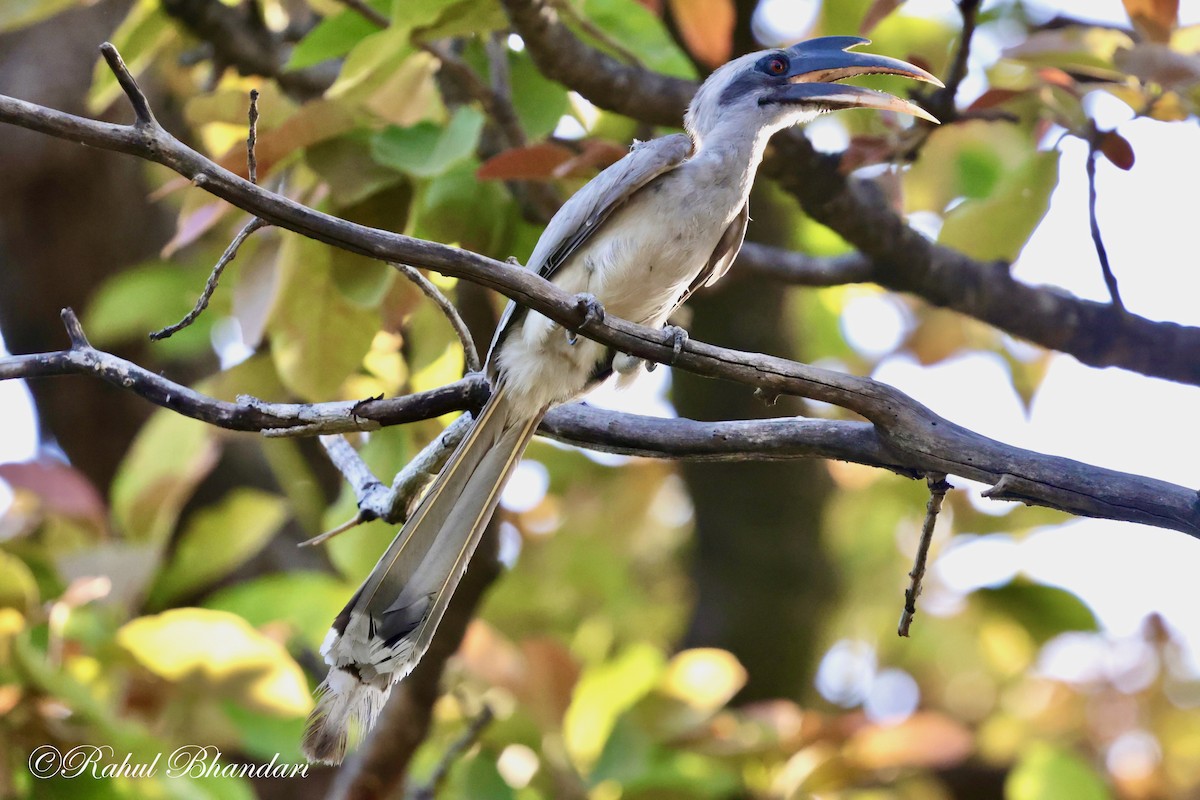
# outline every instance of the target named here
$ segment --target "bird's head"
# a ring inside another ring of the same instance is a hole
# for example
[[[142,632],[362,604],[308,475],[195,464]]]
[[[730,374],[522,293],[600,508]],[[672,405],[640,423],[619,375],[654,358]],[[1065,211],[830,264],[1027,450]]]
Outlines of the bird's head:
[[[831,35],[802,42],[785,49],[775,49],[749,54],[729,62],[711,74],[696,94],[685,117],[685,129],[700,138],[726,120],[737,120],[741,126],[754,126],[768,133],[810,120],[822,112],[851,108],[870,108],[900,112],[937,122],[933,116],[915,104],[882,92],[835,82],[850,77],[868,74],[894,74],[942,86],[941,81],[925,70],[900,60],[874,54],[854,52],[850,49],[870,43],[866,38]]]

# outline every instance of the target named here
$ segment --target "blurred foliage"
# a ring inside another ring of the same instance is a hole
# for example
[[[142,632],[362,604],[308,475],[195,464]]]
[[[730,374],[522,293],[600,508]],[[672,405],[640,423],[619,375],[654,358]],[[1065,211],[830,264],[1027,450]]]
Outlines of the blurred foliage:
[[[1199,686],[1167,630],[1151,619],[1141,639],[1116,644],[1097,636],[1093,613],[1070,593],[1016,579],[962,597],[932,575],[911,641],[892,636],[924,507],[924,486],[854,465],[828,465],[838,489],[823,537],[847,588],[827,624],[828,651],[811,701],[731,705],[747,674],[727,651],[673,651],[690,615],[690,586],[681,562],[688,549],[691,507],[673,469],[657,462],[603,460],[540,441],[527,456],[548,468],[549,488],[503,513],[510,572],[493,590],[452,666],[431,734],[412,767],[420,781],[485,703],[497,717],[451,769],[442,796],[479,798],[622,797],[950,798],[948,772],[1002,770],[1008,800],[1181,797],[1200,786]],[[290,517],[311,534],[351,517],[355,504],[348,488],[326,509],[290,442],[256,442],[281,490],[238,489],[214,498],[196,492],[230,445],[226,433],[160,410],[131,444],[107,498],[69,467],[51,460],[0,467],[10,498],[0,515],[0,796],[245,798],[257,790],[246,778],[33,779],[27,757],[37,746],[107,745],[139,762],[188,744],[219,746],[229,761],[295,761],[324,631],[394,532],[378,522],[331,542],[327,570],[264,571],[252,563]],[[223,165],[244,175],[245,93],[260,89],[259,174],[263,183],[329,213],[502,257],[527,258],[541,228],[514,179],[540,181],[564,197],[625,150],[638,125],[593,107],[535,69],[495,0],[407,0],[369,3],[392,24],[383,30],[336,2],[261,3],[270,26],[295,34],[288,70],[335,62],[338,78],[321,97],[290,97],[269,79],[243,77],[195,57],[199,44],[153,0],[136,0],[111,38],[129,65],[181,108],[194,140]],[[1124,31],[1079,23],[1036,29],[1021,2],[990,3],[979,35],[1021,39],[988,66],[985,89],[966,101],[971,118],[923,132],[872,112],[836,116],[851,143],[844,164],[877,178],[903,211],[930,214],[937,239],[980,259],[1012,261],[1041,221],[1060,172],[1056,144],[1063,134],[1085,137],[1118,167],[1134,167],[1135,155],[1117,132],[1097,130],[1085,98],[1104,91],[1157,121],[1192,119],[1200,102],[1200,28],[1177,28],[1171,1],[1126,0],[1132,26]],[[257,353],[198,385],[220,398],[249,393],[268,400],[329,401],[432,388],[461,374],[463,353],[439,314],[384,266],[269,229],[248,242],[202,321],[159,347],[174,362]],[[116,345],[181,317],[244,215],[157,168],[147,168],[161,201],[178,210],[178,231],[162,257],[111,276],[86,309],[85,324],[98,346]],[[678,77],[728,55],[734,10],[729,0],[563,0],[563,18],[596,47]],[[979,350],[1001,358],[1026,404],[1035,395],[1047,357],[973,321],[893,297],[907,320],[907,334],[892,352],[929,364]],[[943,74],[955,49],[955,25],[906,14],[902,2],[825,2],[813,33],[852,33],[869,26],[876,51],[913,59]],[[881,355],[856,352],[838,329],[843,310],[875,288],[839,287],[793,295],[804,353],[868,374]],[[438,40],[487,84],[507,80],[525,143],[499,144],[493,122],[421,45]],[[978,508],[952,492],[938,530],[1013,538],[1063,519],[1044,508]],[[441,425],[435,420],[359,437],[363,458],[386,481]],[[1046,677],[1038,658],[1076,636],[1139,656],[1109,659],[1082,683]],[[9,0],[0,6],[0,30],[13,30],[59,13],[79,0]],[[794,246],[822,255],[845,250],[840,238],[793,211]],[[112,74],[99,62],[88,103],[97,114],[122,100]],[[883,714],[872,704],[890,679],[912,687],[910,704]],[[500,33],[502,71],[485,43]],[[886,77],[874,85],[907,91]]]

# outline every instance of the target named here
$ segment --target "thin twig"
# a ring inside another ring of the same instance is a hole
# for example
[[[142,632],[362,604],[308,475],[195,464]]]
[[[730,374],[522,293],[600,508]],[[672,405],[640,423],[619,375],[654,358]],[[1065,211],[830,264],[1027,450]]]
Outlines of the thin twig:
[[[972,40],[976,29],[978,12],[981,0],[959,0],[958,5],[962,22],[958,45],[942,87],[925,90],[911,91],[912,98],[935,116],[943,125],[966,120],[969,116],[958,111],[956,100],[960,87],[967,74]],[[938,125],[918,122],[914,127],[914,133],[898,155],[905,160],[914,160]],[[1011,115],[996,118],[1016,121]],[[980,118],[975,114],[970,114],[971,118]]]
[[[257,137],[257,123],[259,116],[257,104],[259,93],[257,89],[251,89],[249,95],[247,150],[248,179],[253,184],[258,184],[257,175],[256,145]]]
[[[1088,207],[1091,236],[1096,250],[1105,283],[1108,289],[1112,304],[1121,313],[1126,310],[1120,295],[1118,283],[1111,267],[1106,248],[1103,242],[1097,216],[1096,162],[1100,154],[1100,150],[1098,146],[1099,132],[1094,125],[1087,138],[1088,150],[1086,165],[1089,193]]]
[[[373,509],[371,500],[387,491],[386,487],[373,473],[356,451],[341,434],[320,436],[319,440],[331,462],[351,486],[358,500],[359,514],[366,522],[380,516]]]
[[[477,372],[481,369],[481,361],[471,333],[455,307],[435,284],[413,267],[402,263],[388,262],[411,281],[429,298],[435,303],[449,322],[460,341],[464,350],[466,373]]]
[[[135,127],[141,127],[146,126],[156,128],[160,127],[154,116],[148,101],[125,64],[119,52],[113,44],[106,42],[99,47],[104,58],[130,103],[135,115]]]
[[[959,0],[958,4],[962,22],[959,45],[947,77],[944,90],[952,106],[958,90],[967,73],[972,39],[976,29],[980,0]]]
[[[331,529],[311,538],[298,543],[297,547],[310,547],[319,545],[343,533],[369,521],[362,513],[358,513],[353,517],[347,521],[338,525]]]
[[[909,587],[905,592],[905,603],[903,612],[898,625],[898,636],[908,637],[911,625],[916,612],[916,602],[922,590],[922,581],[926,571],[926,565],[936,521],[946,493],[953,487],[947,482],[945,474],[932,474],[926,477],[930,493],[918,548],[915,556],[913,568],[909,575],[911,581]]]
[[[90,351],[94,349],[90,343],[75,312],[69,307],[61,309],[60,314],[73,350]]]
[[[154,341],[163,340],[188,327],[206,310],[216,289],[226,267],[233,261],[245,240],[256,231],[268,226],[268,222],[256,216],[242,228],[229,244],[208,276],[204,289],[191,310],[180,321],[149,334],[149,338]],[[257,104],[259,93],[256,89],[252,89],[249,94],[247,149],[247,170],[250,183],[257,185],[257,164],[256,153],[258,110]]]
[[[269,224],[256,216],[241,229],[227,247],[209,275],[204,288],[193,308],[180,321],[149,334],[150,339],[156,341],[168,338],[179,331],[190,326],[208,306],[226,267],[234,259],[245,240],[256,231]]]
[[[482,710],[474,717],[461,735],[448,747],[425,784],[414,789],[411,795],[412,800],[434,800],[437,792],[446,777],[452,764],[474,744],[494,718],[494,713],[489,705],[485,704]]]

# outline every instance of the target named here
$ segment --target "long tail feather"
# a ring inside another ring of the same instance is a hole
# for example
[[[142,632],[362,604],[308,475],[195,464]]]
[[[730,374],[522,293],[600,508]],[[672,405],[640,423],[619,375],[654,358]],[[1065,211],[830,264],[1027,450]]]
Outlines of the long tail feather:
[[[503,486],[522,455],[542,416],[522,413],[506,401],[503,387],[496,391],[435,482],[354,597],[336,619],[321,649],[331,671],[319,690],[317,706],[308,719],[302,750],[311,761],[340,764],[349,743],[371,729],[394,683],[410,673],[426,651],[496,505]]]

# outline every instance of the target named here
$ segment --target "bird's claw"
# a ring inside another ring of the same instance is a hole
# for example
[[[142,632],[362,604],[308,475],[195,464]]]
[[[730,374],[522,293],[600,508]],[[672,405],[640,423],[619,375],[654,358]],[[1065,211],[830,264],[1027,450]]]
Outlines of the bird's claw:
[[[579,327],[584,327],[593,322],[602,322],[606,316],[603,306],[595,296],[589,293],[580,293],[575,296],[576,307],[582,311],[584,315]],[[577,331],[570,330],[566,331],[566,338],[569,345],[575,345],[578,339]]]
[[[685,343],[689,340],[689,335],[686,330],[678,326],[672,325],[668,325],[663,328],[671,337],[672,355],[668,363],[674,365],[681,354]]]

